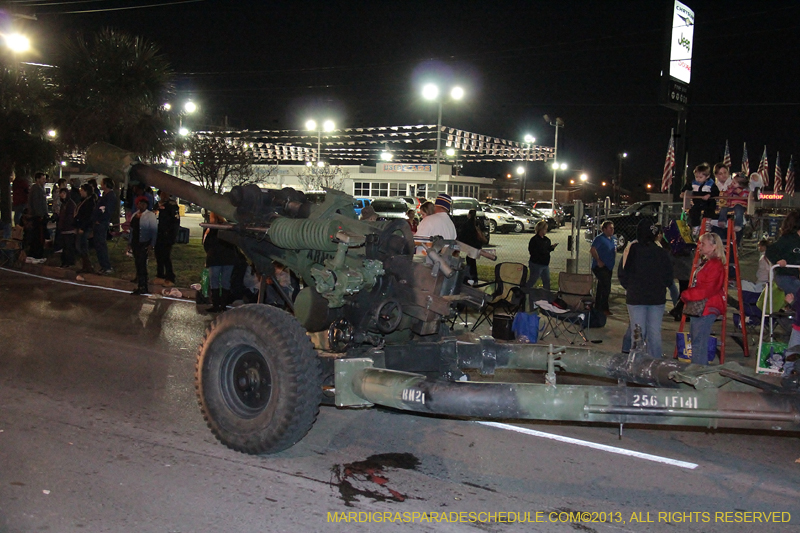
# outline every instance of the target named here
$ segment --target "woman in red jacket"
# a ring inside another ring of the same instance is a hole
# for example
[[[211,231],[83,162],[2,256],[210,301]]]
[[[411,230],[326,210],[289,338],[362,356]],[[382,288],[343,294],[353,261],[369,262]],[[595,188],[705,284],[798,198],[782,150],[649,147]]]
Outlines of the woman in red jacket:
[[[708,365],[708,355],[707,348],[712,326],[717,317],[723,313],[726,303],[726,292],[723,286],[724,272],[724,248],[721,238],[713,233],[706,233],[700,239],[698,246],[702,259],[698,265],[692,280],[691,286],[680,295],[685,304],[684,310],[685,314],[691,302],[705,301],[699,316],[692,316],[691,323],[692,364]]]

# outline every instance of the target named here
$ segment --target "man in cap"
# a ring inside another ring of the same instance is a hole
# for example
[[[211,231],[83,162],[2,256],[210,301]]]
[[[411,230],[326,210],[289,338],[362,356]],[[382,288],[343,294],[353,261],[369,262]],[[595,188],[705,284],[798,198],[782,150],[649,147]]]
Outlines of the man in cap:
[[[434,214],[426,216],[419,224],[417,230],[416,235],[422,237],[428,237],[439,236],[445,239],[451,240],[455,240],[457,236],[457,232],[450,215],[452,200],[450,196],[446,194],[439,194],[435,201],[435,205]]]

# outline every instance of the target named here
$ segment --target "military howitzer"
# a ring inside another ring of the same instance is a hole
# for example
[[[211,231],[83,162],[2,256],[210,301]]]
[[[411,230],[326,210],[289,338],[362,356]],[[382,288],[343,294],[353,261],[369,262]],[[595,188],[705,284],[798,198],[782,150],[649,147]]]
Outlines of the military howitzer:
[[[476,256],[479,252],[459,242],[433,238],[426,257],[414,257],[415,241],[405,221],[367,222],[356,220],[352,197],[330,190],[322,204],[314,205],[295,189],[262,190],[256,186],[234,187],[229,194],[218,195],[137,162],[133,155],[108,145],[95,145],[87,152],[87,162],[96,170],[121,180],[137,180],[212,210],[231,221],[218,226],[220,238],[238,245],[264,277],[274,274],[273,261],[285,265],[303,279],[305,286],[294,303],[294,316],[269,305],[246,305],[221,314],[209,325],[198,353],[195,383],[202,411],[214,435],[230,448],[247,453],[274,453],[292,446],[310,430],[324,397],[341,407],[377,404],[411,411],[480,418],[558,420],[800,430],[800,398],[796,374],[779,383],[766,381],[735,362],[706,368],[646,357],[635,347],[628,356],[579,348],[497,343],[492,337],[455,340],[445,325],[458,305],[481,307],[485,294],[464,284],[464,252]],[[543,373],[543,383],[501,383],[473,381],[493,377],[500,368]],[[558,385],[557,371],[603,378],[607,385]]]

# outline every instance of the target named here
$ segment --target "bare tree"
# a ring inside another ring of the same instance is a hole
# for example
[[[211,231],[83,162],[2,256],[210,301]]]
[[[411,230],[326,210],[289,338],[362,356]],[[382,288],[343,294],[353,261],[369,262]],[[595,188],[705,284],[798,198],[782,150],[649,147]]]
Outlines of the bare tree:
[[[344,180],[349,176],[349,172],[338,166],[331,166],[327,162],[322,166],[308,166],[298,173],[298,179],[306,190],[322,190],[327,188],[339,190],[343,190]]]
[[[248,145],[221,136],[205,135],[195,135],[189,138],[186,147],[189,153],[185,171],[189,178],[197,182],[205,188],[220,194],[225,189],[238,185],[257,184],[267,181],[270,176],[276,173],[276,167],[266,169],[253,167],[253,155]]]

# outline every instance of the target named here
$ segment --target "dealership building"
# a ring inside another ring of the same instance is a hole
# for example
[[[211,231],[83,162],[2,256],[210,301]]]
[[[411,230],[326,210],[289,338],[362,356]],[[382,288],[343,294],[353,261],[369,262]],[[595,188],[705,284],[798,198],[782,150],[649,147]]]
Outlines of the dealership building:
[[[415,164],[382,162],[375,166],[359,165],[343,165],[326,167],[314,173],[315,168],[304,165],[256,165],[256,172],[262,188],[276,188],[291,187],[307,191],[321,188],[326,179],[337,188],[355,197],[395,197],[404,196],[425,197],[434,195],[436,179],[436,164]],[[452,165],[440,164],[439,190],[453,196],[466,196],[480,198],[489,194],[494,180],[488,178],[458,175],[454,175]]]

